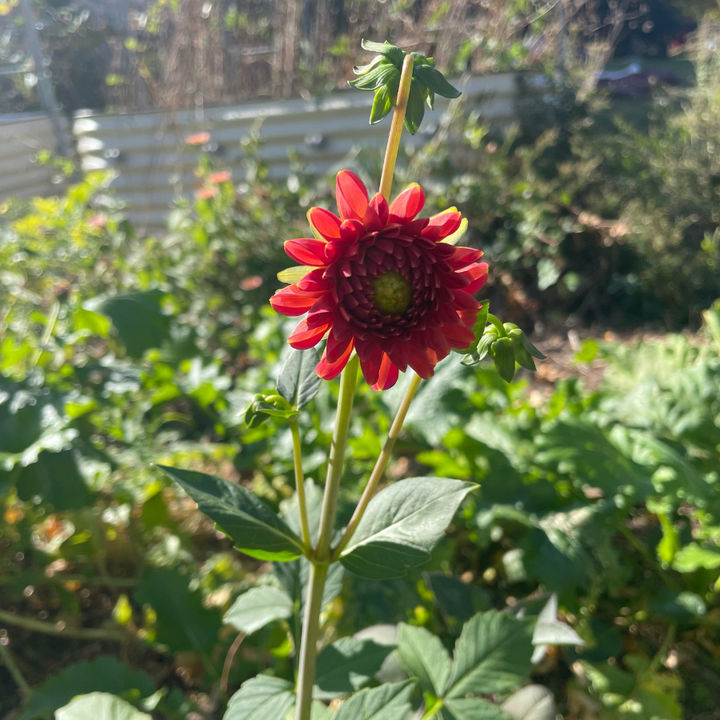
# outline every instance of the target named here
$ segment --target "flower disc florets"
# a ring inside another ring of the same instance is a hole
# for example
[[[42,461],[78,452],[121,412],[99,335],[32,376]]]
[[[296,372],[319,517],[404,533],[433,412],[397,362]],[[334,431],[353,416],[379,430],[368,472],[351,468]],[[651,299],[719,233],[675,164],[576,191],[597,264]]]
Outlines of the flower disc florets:
[[[464,229],[460,213],[453,209],[428,218],[415,219],[424,204],[424,193],[416,183],[410,186],[389,205],[379,192],[371,200],[361,180],[348,170],[337,175],[337,200],[340,217],[322,208],[312,208],[307,215],[316,237],[286,241],[286,253],[303,266],[280,274],[294,283],[271,298],[273,308],[284,315],[297,316],[308,313],[289,338],[290,345],[301,350],[313,347],[327,335],[327,346],[316,371],[324,380],[336,377],[356,350],[365,379],[377,390],[392,387],[409,365],[424,379],[432,376],[435,365],[453,349],[466,349],[476,340],[472,329],[478,316],[479,302],[472,296],[486,283],[488,264],[476,262],[483,256],[480,250],[453,246]]]

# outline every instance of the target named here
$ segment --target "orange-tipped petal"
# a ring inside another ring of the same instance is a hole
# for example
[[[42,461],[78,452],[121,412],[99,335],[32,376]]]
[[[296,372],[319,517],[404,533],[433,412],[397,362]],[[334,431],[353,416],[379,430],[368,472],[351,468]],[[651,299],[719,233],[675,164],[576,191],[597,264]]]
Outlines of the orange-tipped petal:
[[[399,375],[399,370],[392,362],[387,354],[384,354],[380,367],[377,382],[372,385],[372,389],[376,391],[385,390],[394,386],[398,379]]]
[[[424,190],[416,183],[412,183],[393,201],[389,208],[388,223],[406,223],[412,221],[423,208],[425,200]]]
[[[318,240],[322,238],[329,240],[338,239],[342,236],[340,230],[341,224],[341,219],[326,209],[317,207],[313,207],[308,212],[307,217],[313,231]]]
[[[469,280],[469,285],[465,288],[465,292],[472,294],[480,290],[485,284],[488,278],[488,263],[478,263],[462,274]]]
[[[327,264],[326,255],[326,242],[312,238],[287,240],[284,245],[285,251],[292,259],[304,265],[319,267]]]
[[[431,217],[428,224],[421,234],[424,237],[436,241],[441,240],[446,237],[450,236],[459,229],[462,222],[462,216],[460,212],[455,211],[445,212]]]
[[[289,317],[293,317],[302,315],[307,312],[313,306],[317,300],[317,295],[298,292],[294,286],[290,286],[280,290],[270,298],[270,303],[274,310],[279,313]]]
[[[327,348],[324,353],[321,360],[316,367],[316,374],[323,379],[327,380],[331,380],[337,377],[342,371],[346,365],[353,351],[353,343],[351,340],[343,354],[337,358],[334,362],[330,362],[327,358]]]
[[[322,338],[329,328],[330,324],[321,325],[317,327],[309,328],[307,323],[304,319],[298,325],[287,341],[294,348],[302,350],[314,347]]]
[[[348,170],[344,170],[338,173],[336,181],[336,199],[341,218],[344,220],[355,220],[363,222],[368,205],[368,193],[362,181],[355,174]]]

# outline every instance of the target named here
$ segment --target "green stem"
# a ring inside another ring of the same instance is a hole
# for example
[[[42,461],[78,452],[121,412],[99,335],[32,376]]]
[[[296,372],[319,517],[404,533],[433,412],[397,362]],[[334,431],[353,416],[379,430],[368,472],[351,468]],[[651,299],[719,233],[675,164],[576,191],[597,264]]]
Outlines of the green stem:
[[[359,360],[355,355],[348,362],[341,376],[340,393],[322,508],[318,545],[310,559],[311,566],[299,660],[296,720],[310,720],[319,630],[319,621],[322,608],[322,600],[328,569],[341,478],[357,379]]]
[[[409,384],[391,427],[388,437],[377,460],[362,496],[339,544],[333,554],[333,559],[338,559],[340,555],[347,545],[355,532],[375,492],[385,470],[409,409],[411,403],[419,387],[421,380],[419,376],[413,373]]]
[[[45,347],[48,343],[52,335],[59,315],[60,303],[56,299],[51,308],[43,334],[40,341],[39,347],[35,350],[31,359],[31,367],[34,368],[38,363],[41,357]]]
[[[119,632],[97,628],[78,628],[41,621],[16,615],[0,609],[0,621],[31,631],[57,636],[85,640],[122,642],[125,636]]]
[[[390,130],[382,171],[380,187],[379,192],[389,201],[396,162],[400,144],[410,91],[414,62],[412,56],[409,54],[405,56],[398,88],[398,94]]]
[[[312,550],[312,544],[309,526],[302,462],[301,442],[299,426],[297,417],[293,417],[289,422],[292,435],[293,445],[293,454],[295,475],[296,489],[302,532],[302,538],[308,553]]]
[[[8,646],[4,643],[6,639],[0,640],[0,658],[20,690],[26,700],[30,698],[32,694],[31,687],[22,674]]]

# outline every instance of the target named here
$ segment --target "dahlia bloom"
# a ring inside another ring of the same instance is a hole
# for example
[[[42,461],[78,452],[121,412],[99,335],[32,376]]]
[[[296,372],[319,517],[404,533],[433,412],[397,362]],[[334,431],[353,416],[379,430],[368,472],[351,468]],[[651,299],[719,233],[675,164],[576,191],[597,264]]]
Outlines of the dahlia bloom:
[[[454,349],[466,349],[476,340],[473,331],[480,305],[473,295],[487,282],[488,264],[479,262],[483,252],[471,248],[454,246],[468,224],[454,208],[428,218],[415,218],[424,206],[424,192],[418,184],[412,184],[389,205],[379,192],[370,199],[363,182],[347,169],[337,175],[336,196],[340,217],[322,208],[312,207],[307,216],[315,237],[287,240],[284,251],[302,266],[282,272],[278,278],[294,283],[276,293],[269,302],[276,311],[286,316],[306,315],[289,338],[289,345],[300,350],[313,347],[327,336],[327,345],[315,372],[323,379],[332,380],[343,370],[353,351],[357,352],[365,380],[376,390],[391,388],[400,374],[410,367],[422,378],[432,377],[435,365]]]

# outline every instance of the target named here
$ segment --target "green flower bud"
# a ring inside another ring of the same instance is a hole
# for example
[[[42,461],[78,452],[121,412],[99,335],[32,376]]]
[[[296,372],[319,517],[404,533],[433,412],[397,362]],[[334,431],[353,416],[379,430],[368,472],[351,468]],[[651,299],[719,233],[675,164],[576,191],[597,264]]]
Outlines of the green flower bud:
[[[507,382],[511,382],[515,374],[515,357],[513,343],[509,337],[501,337],[490,344],[489,353],[493,359],[496,368],[501,377]]]

